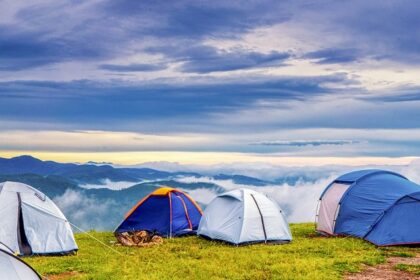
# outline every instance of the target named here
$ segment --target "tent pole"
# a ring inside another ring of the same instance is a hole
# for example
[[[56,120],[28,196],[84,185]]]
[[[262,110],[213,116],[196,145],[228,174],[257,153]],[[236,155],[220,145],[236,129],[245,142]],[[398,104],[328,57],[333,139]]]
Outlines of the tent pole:
[[[172,238],[172,217],[173,219],[172,210],[172,205],[171,192],[168,192],[169,203],[170,219],[170,230],[169,237]]]
[[[251,196],[253,199],[256,205],[260,215],[262,224],[263,230],[264,235],[265,243],[267,243],[267,236],[265,226],[264,219],[262,213],[258,204],[253,194],[251,194]]]

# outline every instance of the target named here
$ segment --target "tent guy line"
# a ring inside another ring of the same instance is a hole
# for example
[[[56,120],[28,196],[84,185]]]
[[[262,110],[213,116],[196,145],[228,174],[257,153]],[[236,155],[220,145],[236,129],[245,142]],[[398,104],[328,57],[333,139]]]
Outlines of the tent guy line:
[[[81,228],[70,222],[68,223],[75,228],[88,236],[102,245],[106,247],[116,253],[120,255],[120,256],[124,256],[124,254],[123,254],[100,240],[95,237],[87,232],[87,231]]]

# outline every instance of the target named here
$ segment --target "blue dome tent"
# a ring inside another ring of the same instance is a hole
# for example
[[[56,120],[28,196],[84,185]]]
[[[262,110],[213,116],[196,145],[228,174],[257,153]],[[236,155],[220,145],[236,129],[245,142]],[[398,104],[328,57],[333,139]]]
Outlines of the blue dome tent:
[[[393,172],[381,170],[359,170],[340,176],[327,187],[321,195],[317,215],[317,231],[326,235],[349,235],[362,238],[380,246],[412,244],[420,244],[420,202],[420,186],[401,175]]]
[[[201,218],[202,211],[196,202],[187,194],[179,190],[168,187],[163,187],[156,190],[141,200],[127,213],[125,218],[115,231],[117,233],[140,231],[144,230],[155,233],[161,236],[167,237],[178,236],[189,234],[195,234]]]

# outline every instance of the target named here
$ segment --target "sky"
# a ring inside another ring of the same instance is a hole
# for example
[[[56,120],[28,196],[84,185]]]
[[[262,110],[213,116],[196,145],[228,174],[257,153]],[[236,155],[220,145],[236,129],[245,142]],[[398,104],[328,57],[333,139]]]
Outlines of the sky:
[[[420,7],[416,0],[388,1],[156,1],[98,0],[86,1],[36,0],[32,1],[0,0],[0,155],[7,157],[29,153],[41,158],[68,161],[106,161],[123,164],[132,164],[150,161],[167,161],[184,163],[265,162],[287,164],[405,164],[420,155]]]

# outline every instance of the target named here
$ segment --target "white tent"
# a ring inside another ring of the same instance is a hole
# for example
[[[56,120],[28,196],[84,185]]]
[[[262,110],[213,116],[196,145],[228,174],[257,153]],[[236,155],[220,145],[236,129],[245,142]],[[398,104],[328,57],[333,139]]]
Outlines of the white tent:
[[[233,244],[256,243],[256,242],[285,243],[290,242],[292,238],[288,224],[279,206],[273,201],[261,193],[247,189],[237,189],[222,194],[218,196],[208,205],[203,214],[198,230],[198,234],[211,239],[220,240]]]
[[[0,244],[15,253],[20,255],[43,254],[61,254],[73,252],[78,249],[74,239],[73,233],[69,224],[65,217],[56,205],[46,195],[31,187],[25,184],[14,182],[4,182],[0,184]]]
[[[42,280],[41,276],[32,268],[27,264],[17,257],[1,249],[0,250],[0,279],[15,280]]]

